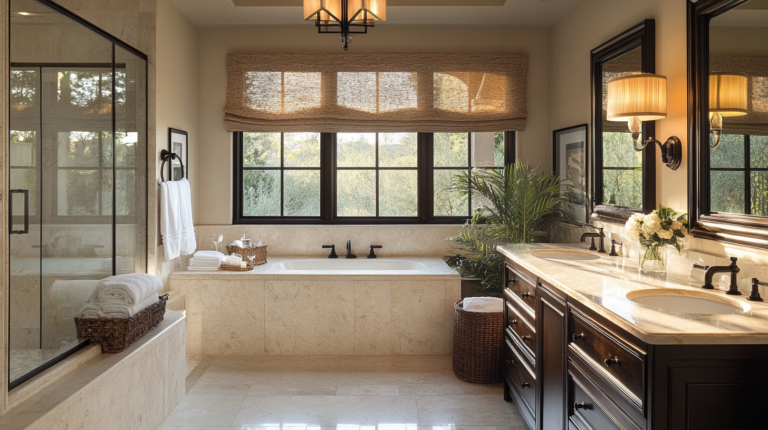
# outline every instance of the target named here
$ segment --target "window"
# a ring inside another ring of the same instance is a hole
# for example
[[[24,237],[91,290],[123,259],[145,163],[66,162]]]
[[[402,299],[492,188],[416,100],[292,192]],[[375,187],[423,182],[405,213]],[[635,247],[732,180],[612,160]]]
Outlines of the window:
[[[320,217],[320,133],[242,133],[242,156],[241,167],[243,171],[242,179],[243,215],[249,217]]]
[[[731,213],[764,216],[768,216],[768,136],[729,134],[723,134],[719,146],[715,149],[710,149],[710,211],[716,213]]]
[[[643,185],[642,165],[643,153],[635,151],[632,146],[632,135],[628,132],[604,132],[602,134],[603,155],[602,172],[603,191],[602,195],[603,199],[602,204],[618,206],[634,209],[642,209]]]
[[[483,203],[459,197],[450,188],[454,174],[475,167],[499,169],[514,160],[514,132],[480,133],[263,133],[235,132],[234,224],[259,223],[461,223],[471,215],[471,210]]]

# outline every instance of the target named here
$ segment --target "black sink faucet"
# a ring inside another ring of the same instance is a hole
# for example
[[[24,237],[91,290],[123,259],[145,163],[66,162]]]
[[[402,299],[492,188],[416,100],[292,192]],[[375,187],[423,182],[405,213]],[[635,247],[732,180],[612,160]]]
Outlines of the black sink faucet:
[[[347,241],[346,250],[347,248],[347,253],[346,258],[348,259],[357,258],[357,256],[353,254],[352,255],[351,246],[351,240],[348,239]]]
[[[595,250],[597,249],[598,253],[606,253],[604,246],[604,241],[605,235],[602,228],[595,227],[590,224],[584,224],[585,227],[590,227],[594,228],[599,231],[595,233],[583,233],[580,239],[580,242],[584,243],[587,237],[593,238],[590,246],[589,250]],[[594,239],[599,237],[599,249],[597,248],[595,246]]]
[[[726,294],[731,295],[741,295],[742,293],[738,290],[737,281],[737,274],[741,271],[737,265],[737,257],[730,257],[731,263],[729,266],[715,266],[708,268],[705,274],[705,284],[701,287],[704,289],[715,289],[712,280],[713,276],[717,273],[731,272],[731,276],[730,287]]]

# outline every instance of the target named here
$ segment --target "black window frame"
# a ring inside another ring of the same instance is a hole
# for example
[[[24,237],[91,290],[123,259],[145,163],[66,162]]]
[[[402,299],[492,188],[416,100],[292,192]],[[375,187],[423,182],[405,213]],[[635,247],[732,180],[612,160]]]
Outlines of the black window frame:
[[[711,194],[712,190],[711,183],[712,177],[710,172],[740,172],[744,174],[744,204],[743,213],[734,213],[737,215],[756,216],[765,217],[764,215],[754,215],[752,205],[752,172],[768,172],[768,167],[752,167],[751,156],[752,151],[751,144],[751,137],[759,135],[755,135],[736,133],[726,133],[729,135],[742,136],[744,147],[744,167],[708,167],[710,174],[705,177],[710,194],[706,201],[706,212],[712,214],[730,214],[730,212],[713,211],[711,207]]]
[[[285,217],[279,216],[257,217],[243,215],[243,171],[243,132],[233,132],[233,206],[232,225],[322,225],[327,224],[338,225],[397,224],[401,225],[416,224],[462,224],[471,217],[471,212],[466,216],[434,216],[434,133],[419,132],[417,138],[418,213],[416,217],[336,217],[336,133],[320,133],[320,217]],[[516,157],[516,132],[507,130],[504,134],[504,165],[514,164]],[[469,152],[471,150],[471,136],[470,138]],[[383,170],[393,170],[389,168],[379,168]],[[457,170],[461,169],[451,167],[448,169]],[[471,151],[469,163],[471,168]]]

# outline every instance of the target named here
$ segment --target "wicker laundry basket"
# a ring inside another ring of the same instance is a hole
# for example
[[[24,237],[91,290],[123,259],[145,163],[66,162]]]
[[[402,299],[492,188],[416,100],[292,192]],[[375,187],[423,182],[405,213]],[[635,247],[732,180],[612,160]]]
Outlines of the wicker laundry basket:
[[[158,302],[142,310],[130,318],[75,318],[78,338],[89,339],[93,342],[101,344],[102,352],[107,353],[114,353],[123,351],[163,320],[169,295],[165,294],[159,297]]]
[[[254,246],[247,248],[243,248],[235,246],[225,246],[228,254],[236,253],[240,255],[244,261],[248,262],[249,265],[253,265],[255,266],[262,265],[267,263],[267,258],[268,248],[266,244],[261,246]],[[248,256],[253,256],[255,257],[253,261],[249,260]]]
[[[462,380],[473,383],[488,384],[501,382],[503,377],[502,372],[503,313],[499,312],[488,313],[464,311],[462,300],[455,302],[453,367],[455,374]]]

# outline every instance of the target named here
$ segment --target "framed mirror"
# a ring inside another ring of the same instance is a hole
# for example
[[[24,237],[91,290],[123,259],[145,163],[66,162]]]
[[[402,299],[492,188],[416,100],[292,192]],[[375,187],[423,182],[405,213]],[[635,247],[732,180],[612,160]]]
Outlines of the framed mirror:
[[[765,1],[747,0],[700,0],[695,3],[688,3],[689,23],[688,51],[689,59],[689,208],[692,236],[764,248],[768,248],[768,5]]]
[[[649,212],[655,208],[655,145],[648,145],[642,152],[636,152],[633,147],[631,133],[626,122],[607,121],[607,85],[610,80],[624,76],[642,73],[655,73],[655,20],[645,21],[608,41],[591,51],[592,122],[593,126],[592,145],[592,167],[591,194],[592,218],[605,221],[624,222],[635,212]],[[645,121],[642,125],[642,140],[655,135],[654,121]]]

